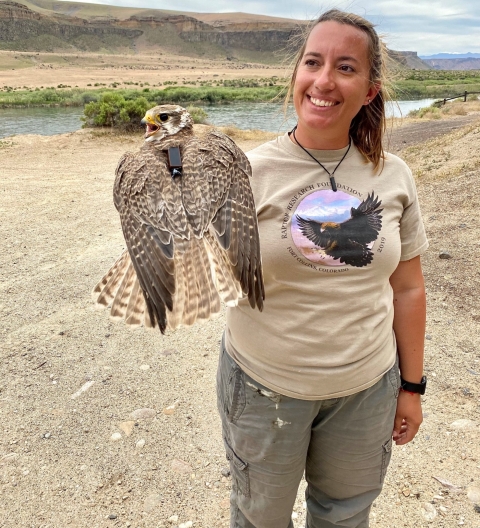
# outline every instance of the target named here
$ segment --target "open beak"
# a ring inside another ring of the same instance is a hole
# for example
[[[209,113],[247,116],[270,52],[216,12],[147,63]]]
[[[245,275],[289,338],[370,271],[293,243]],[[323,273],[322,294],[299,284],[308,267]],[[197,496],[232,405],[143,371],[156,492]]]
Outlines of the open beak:
[[[147,138],[154,134],[159,128],[159,126],[152,122],[150,117],[146,116],[141,120],[141,124],[146,126],[145,138]]]

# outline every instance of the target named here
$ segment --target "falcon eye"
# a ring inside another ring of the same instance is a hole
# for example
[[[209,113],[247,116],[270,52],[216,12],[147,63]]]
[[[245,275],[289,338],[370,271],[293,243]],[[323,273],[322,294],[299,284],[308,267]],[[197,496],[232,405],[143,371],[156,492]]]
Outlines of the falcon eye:
[[[165,122],[169,119],[169,118],[168,114],[164,113],[160,114],[159,117],[160,121]]]

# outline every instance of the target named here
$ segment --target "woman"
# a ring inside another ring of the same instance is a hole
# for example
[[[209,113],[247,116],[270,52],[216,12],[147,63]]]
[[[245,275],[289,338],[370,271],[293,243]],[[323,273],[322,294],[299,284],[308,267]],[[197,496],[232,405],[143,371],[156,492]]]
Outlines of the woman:
[[[399,446],[413,440],[422,420],[420,394],[424,392],[423,347],[425,324],[425,291],[419,256],[428,248],[411,171],[399,158],[383,152],[382,139],[385,124],[384,49],[371,23],[355,15],[331,9],[317,20],[298,56],[290,87],[299,122],[292,132],[249,153],[262,247],[266,297],[264,313],[249,309],[247,301],[229,310],[218,375],[218,397],[225,445],[232,472],[231,527],[292,528],[291,513],[303,471],[307,481],[307,527],[367,527],[370,506],[381,490],[391,454],[392,438]]]

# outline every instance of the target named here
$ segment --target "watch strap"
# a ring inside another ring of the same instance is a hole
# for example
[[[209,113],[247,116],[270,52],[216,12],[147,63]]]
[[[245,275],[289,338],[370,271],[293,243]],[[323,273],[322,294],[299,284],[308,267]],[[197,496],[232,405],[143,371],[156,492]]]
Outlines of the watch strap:
[[[412,383],[407,381],[402,378],[401,379],[401,384],[400,388],[404,391],[413,393],[417,393],[421,395],[425,394],[426,385],[427,379],[426,381],[426,376],[423,376],[420,383]]]

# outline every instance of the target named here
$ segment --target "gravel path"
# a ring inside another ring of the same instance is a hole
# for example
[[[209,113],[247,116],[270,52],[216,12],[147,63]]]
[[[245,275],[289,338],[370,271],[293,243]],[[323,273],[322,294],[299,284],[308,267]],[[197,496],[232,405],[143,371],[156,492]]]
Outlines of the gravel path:
[[[137,148],[142,140],[83,131],[54,137],[18,136],[0,142],[0,237],[4,251],[0,252],[0,335],[1,341],[0,416],[3,424],[0,442],[0,527],[136,527],[228,527],[229,482],[215,405],[215,376],[218,345],[225,318],[163,336],[143,329],[131,330],[109,320],[107,312],[94,309],[89,291],[125,246],[111,197],[114,169],[122,152]],[[458,118],[454,124],[435,122],[395,130],[394,145],[407,146],[403,153],[419,177],[419,192],[431,246],[424,259],[429,303],[426,369],[430,385],[424,401],[425,421],[414,443],[395,449],[384,492],[373,506],[372,527],[480,527],[480,349],[479,330],[480,254],[478,206],[480,191],[480,130],[477,115],[468,126]],[[300,493],[295,509],[296,527],[304,522],[303,500]],[[453,132],[433,138],[440,124]],[[447,251],[452,258],[440,259],[439,252]]]
[[[449,133],[464,126],[471,124],[478,120],[478,116],[474,114],[473,115],[459,116],[447,119],[436,120],[420,120],[413,122],[407,119],[405,124],[392,130],[389,138],[388,149],[390,152],[397,153],[406,148]]]

